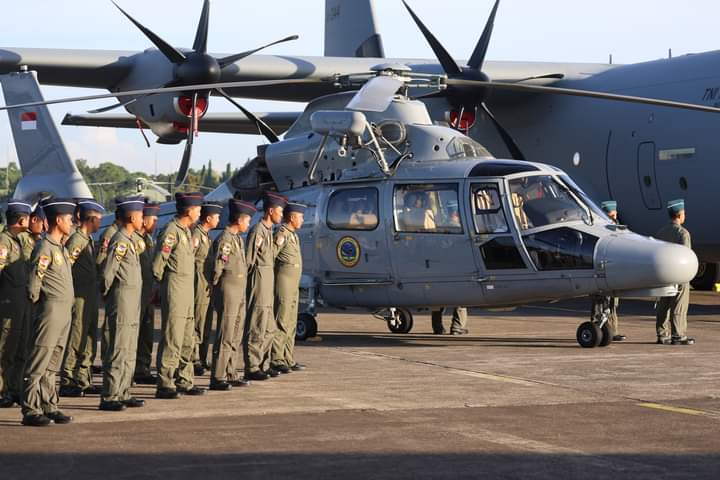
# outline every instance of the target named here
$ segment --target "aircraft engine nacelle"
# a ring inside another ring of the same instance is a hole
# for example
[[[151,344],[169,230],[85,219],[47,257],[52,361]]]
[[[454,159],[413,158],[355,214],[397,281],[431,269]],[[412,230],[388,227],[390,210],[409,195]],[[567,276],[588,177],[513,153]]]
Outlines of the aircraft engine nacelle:
[[[168,94],[143,97],[130,104],[126,108],[130,113],[143,119],[158,138],[158,143],[169,144],[176,144],[186,139],[188,130],[192,125],[192,112],[193,96],[187,92],[178,94]],[[198,96],[196,107],[196,113],[199,120],[208,112],[209,100],[207,93]]]

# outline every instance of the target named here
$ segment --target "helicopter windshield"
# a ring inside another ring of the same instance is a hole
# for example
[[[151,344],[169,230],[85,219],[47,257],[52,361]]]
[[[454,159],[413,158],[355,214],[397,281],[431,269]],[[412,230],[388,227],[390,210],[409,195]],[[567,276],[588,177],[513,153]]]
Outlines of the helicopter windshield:
[[[449,159],[476,158],[480,157],[483,158],[492,157],[489,151],[482,145],[468,137],[462,136],[457,136],[451,140],[446,148],[446,152]]]
[[[512,209],[519,227],[523,231],[551,225],[580,221],[589,222],[589,210],[578,201],[576,196],[571,193],[570,189],[551,175],[541,175],[514,179],[509,181]]]

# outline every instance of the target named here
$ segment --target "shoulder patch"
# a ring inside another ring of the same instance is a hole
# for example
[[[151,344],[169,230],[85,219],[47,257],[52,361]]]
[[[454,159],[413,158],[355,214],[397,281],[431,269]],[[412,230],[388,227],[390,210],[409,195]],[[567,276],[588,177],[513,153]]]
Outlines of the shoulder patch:
[[[200,238],[196,237],[194,238],[193,239],[193,248],[196,249],[199,247],[200,242]]]
[[[109,246],[110,240],[109,238],[105,238],[101,246],[101,253],[106,253]]]
[[[115,249],[115,254],[120,258],[124,257],[127,253],[129,247],[128,244],[123,242],[119,242]]]
[[[136,248],[138,253],[141,254],[147,249],[146,244],[144,240],[143,239],[139,239],[137,242],[137,244]]]
[[[9,253],[7,248],[3,247],[0,247],[0,260],[4,260],[7,259],[8,253]]]
[[[60,253],[55,252],[53,256],[53,261],[59,265],[62,265],[63,263],[63,255]]]
[[[50,257],[46,255],[41,255],[38,260],[37,270],[37,274],[39,278],[43,278],[47,270],[50,265],[51,261]]]
[[[171,248],[176,244],[177,240],[177,239],[176,235],[172,233],[168,233],[165,237],[163,241],[163,245],[167,245]]]
[[[82,250],[80,247],[75,247],[72,251],[71,253],[71,257],[73,261],[76,261],[79,257]]]
[[[228,255],[231,253],[232,249],[232,247],[230,243],[224,243],[221,248],[221,250],[224,255]]]
[[[285,236],[283,235],[277,235],[276,240],[276,242],[275,242],[278,247],[282,247],[285,243]]]

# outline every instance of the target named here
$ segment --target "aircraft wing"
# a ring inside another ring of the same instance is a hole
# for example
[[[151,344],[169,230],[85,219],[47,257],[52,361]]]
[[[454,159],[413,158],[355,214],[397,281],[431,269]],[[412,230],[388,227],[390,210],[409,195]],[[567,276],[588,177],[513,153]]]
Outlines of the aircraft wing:
[[[255,124],[243,114],[239,113],[207,113],[199,122],[199,128],[201,132],[244,134],[258,134],[258,130]],[[136,117],[126,114],[85,114],[77,115],[67,114],[61,123],[65,125],[121,128],[138,129]],[[276,133],[281,134],[287,131],[299,116],[301,112],[272,112],[270,113],[255,113],[258,117],[270,126]],[[141,122],[142,128],[150,128],[145,123]]]

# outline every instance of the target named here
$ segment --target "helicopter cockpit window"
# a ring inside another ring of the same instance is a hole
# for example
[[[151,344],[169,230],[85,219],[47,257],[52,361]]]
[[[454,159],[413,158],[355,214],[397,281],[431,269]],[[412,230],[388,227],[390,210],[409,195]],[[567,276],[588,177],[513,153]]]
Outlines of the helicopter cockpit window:
[[[523,237],[528,253],[538,270],[562,270],[593,269],[593,261],[595,246],[598,240],[595,236],[569,228],[562,228],[544,231]]]
[[[481,184],[472,186],[471,201],[472,209],[476,233],[481,234],[504,233],[508,232],[508,226],[504,214],[497,186],[492,184]]]
[[[463,233],[462,223],[459,208],[457,184],[414,184],[396,186],[394,197],[395,226],[397,232],[460,234]]]
[[[492,156],[485,147],[468,137],[458,136],[451,140],[446,148],[446,153],[448,154],[448,158],[453,159],[488,157]]]
[[[589,222],[589,211],[577,201],[568,188],[551,176],[529,176],[509,181],[512,207],[515,218],[521,230],[527,230],[548,225],[580,221]]]
[[[356,188],[336,191],[331,196],[329,200],[327,214],[327,224],[330,229],[335,230],[362,230],[367,231],[374,230],[378,225],[378,192],[376,188]]]

